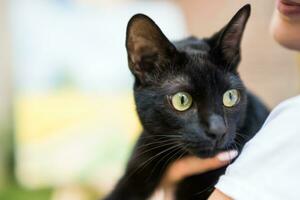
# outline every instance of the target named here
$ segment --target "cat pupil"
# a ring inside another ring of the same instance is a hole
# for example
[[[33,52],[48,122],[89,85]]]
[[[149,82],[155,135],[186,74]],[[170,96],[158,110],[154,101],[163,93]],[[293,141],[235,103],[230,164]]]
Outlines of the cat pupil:
[[[229,97],[231,101],[232,99],[232,94],[233,93],[229,92]]]
[[[181,96],[181,104],[184,105],[185,100],[184,96]]]

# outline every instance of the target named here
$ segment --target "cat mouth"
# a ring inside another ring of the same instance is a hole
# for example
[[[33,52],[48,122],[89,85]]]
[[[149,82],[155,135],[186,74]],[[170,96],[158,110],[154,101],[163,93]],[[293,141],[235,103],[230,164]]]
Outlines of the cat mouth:
[[[195,143],[189,143],[191,144],[187,145],[187,149],[186,150],[191,154],[201,158],[207,158],[212,157],[218,153],[219,152],[215,146],[216,145],[211,145],[199,146]]]
[[[219,153],[225,151],[231,150],[232,145],[230,142],[222,141],[210,141],[208,142],[203,143],[199,142],[189,142],[186,149],[191,154],[201,158],[206,158],[213,157]]]
[[[216,155],[217,155],[218,152],[215,150],[198,150],[198,151],[194,153],[197,157],[203,158],[207,158],[214,157]]]

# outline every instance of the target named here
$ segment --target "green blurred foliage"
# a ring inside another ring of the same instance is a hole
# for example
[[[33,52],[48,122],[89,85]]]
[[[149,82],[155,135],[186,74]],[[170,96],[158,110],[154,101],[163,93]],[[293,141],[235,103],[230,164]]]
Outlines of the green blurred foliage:
[[[28,190],[20,186],[16,181],[14,173],[15,160],[14,155],[14,143],[12,123],[8,118],[5,123],[0,123],[0,200],[49,200],[51,197],[51,193],[52,193],[51,189],[35,190]]]
[[[52,191],[51,189],[35,190],[28,190],[23,188],[16,184],[12,184],[8,186],[1,189],[0,192],[0,199],[3,200],[49,200],[51,197]]]

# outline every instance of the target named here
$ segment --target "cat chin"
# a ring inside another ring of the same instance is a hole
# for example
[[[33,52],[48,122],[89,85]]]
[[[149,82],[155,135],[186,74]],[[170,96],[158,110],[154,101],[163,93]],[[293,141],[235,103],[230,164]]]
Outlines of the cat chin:
[[[233,150],[236,148],[229,148],[231,147],[228,147],[232,145],[227,145],[227,147],[222,148],[218,148],[204,149],[206,150],[200,149],[193,149],[189,150],[189,153],[196,156],[200,158],[210,158],[216,156],[217,154],[225,151]]]
[[[204,146],[202,145],[200,146],[195,144],[189,143],[187,151],[191,154],[196,156],[200,158],[208,158],[216,156],[218,153],[226,151],[233,149],[236,147],[233,143],[234,143],[234,137],[232,137],[225,139],[226,140],[211,142],[211,143]]]
[[[189,150],[189,151],[191,154],[196,156],[200,158],[208,158],[213,157],[218,153],[220,152],[218,151],[213,149],[209,150],[205,150],[201,149],[203,150],[199,149],[200,150],[192,149],[194,150]]]

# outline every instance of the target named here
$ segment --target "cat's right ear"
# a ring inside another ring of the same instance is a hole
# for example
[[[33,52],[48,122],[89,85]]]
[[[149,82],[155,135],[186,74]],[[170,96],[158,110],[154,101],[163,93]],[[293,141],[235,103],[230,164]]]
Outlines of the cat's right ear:
[[[212,37],[208,41],[211,47],[211,54],[217,61],[221,61],[218,64],[224,65],[227,72],[228,71],[236,71],[239,62],[241,57],[241,49],[240,47],[243,33],[251,12],[251,7],[248,3],[240,9],[233,17],[228,24],[224,27]]]
[[[169,41],[152,19],[142,14],[137,14],[132,17],[128,23],[127,27],[126,40],[126,46],[128,57],[129,68],[136,78],[142,83],[144,83],[154,78],[156,74],[161,72],[171,63],[173,58],[177,51],[173,44]]]

